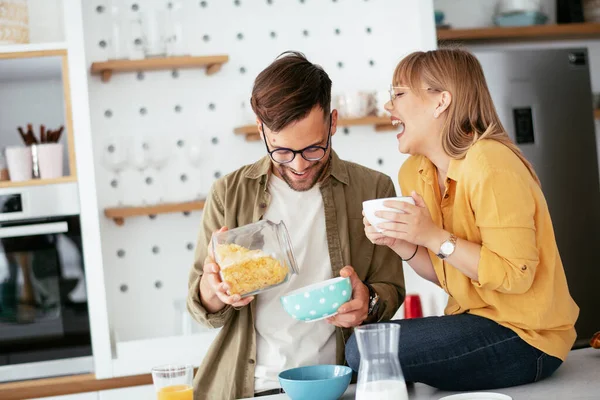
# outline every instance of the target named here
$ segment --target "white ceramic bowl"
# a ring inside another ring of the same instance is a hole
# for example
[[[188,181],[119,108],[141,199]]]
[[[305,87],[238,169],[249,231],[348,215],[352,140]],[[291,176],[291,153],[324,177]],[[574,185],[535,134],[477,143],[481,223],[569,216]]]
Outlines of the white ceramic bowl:
[[[369,200],[363,202],[363,209],[365,216],[371,225],[373,225],[378,232],[382,232],[382,230],[376,227],[377,225],[389,221],[378,217],[374,215],[378,211],[391,211],[400,213],[404,212],[395,209],[389,208],[384,206],[383,203],[388,200],[405,202],[410,204],[415,205],[414,199],[408,195],[403,197],[388,198]]]

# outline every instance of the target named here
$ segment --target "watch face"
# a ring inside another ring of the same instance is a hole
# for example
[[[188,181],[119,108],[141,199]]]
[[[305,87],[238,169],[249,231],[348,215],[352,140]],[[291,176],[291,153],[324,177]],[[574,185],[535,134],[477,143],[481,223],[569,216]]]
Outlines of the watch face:
[[[450,255],[454,250],[455,246],[452,242],[446,241],[441,246],[441,252],[445,255]]]

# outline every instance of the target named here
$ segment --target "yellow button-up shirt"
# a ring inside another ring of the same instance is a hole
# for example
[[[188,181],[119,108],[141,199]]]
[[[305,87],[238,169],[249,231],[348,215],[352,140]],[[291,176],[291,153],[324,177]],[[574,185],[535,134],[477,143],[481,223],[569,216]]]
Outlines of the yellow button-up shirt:
[[[541,189],[524,164],[509,148],[494,140],[481,140],[472,146],[463,159],[450,161],[445,184],[445,192],[441,194],[435,166],[424,156],[411,156],[400,169],[399,178],[402,193],[408,196],[413,189],[422,196],[436,224],[460,238],[482,245],[478,273],[479,281],[474,281],[449,264],[430,252],[432,262],[441,287],[450,295],[445,314],[450,315],[466,312],[493,320],[517,333],[523,340],[541,351],[564,360],[576,339],[574,325],[580,310],[569,293],[566,278],[556,242],[548,207]]]

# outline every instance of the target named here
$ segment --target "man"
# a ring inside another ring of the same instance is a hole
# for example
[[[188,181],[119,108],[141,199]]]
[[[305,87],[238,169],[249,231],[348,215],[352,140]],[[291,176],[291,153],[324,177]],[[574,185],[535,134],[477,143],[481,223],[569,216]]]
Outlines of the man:
[[[373,245],[365,236],[361,213],[363,200],[396,196],[391,178],[380,173],[340,159],[332,149],[331,140],[337,128],[337,110],[330,111],[331,95],[331,80],[322,68],[309,62],[301,53],[289,52],[284,54],[258,75],[253,86],[251,105],[257,117],[257,125],[268,154],[256,163],[242,168],[216,181],[207,200],[197,247],[196,261],[189,278],[188,309],[197,321],[212,328],[222,328],[203,361],[194,381],[195,399],[233,399],[280,393],[277,373],[292,367],[315,364],[345,364],[344,347],[352,328],[366,322],[389,320],[401,305],[405,293],[401,259],[387,247]],[[212,233],[220,229],[233,228],[261,220],[284,221],[288,230],[300,272],[284,285],[253,297],[228,296],[226,283],[219,279],[219,268],[211,257],[208,248]],[[352,300],[341,306],[337,315],[324,321],[309,323],[293,320],[283,309],[279,302],[280,296],[292,290],[338,276],[349,277],[353,288]]]

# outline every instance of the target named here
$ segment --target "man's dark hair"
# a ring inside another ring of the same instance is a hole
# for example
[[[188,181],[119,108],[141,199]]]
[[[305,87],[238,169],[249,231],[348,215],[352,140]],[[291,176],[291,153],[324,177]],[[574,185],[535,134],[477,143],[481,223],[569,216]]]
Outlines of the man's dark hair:
[[[257,76],[252,92],[251,105],[254,112],[261,121],[272,131],[278,132],[290,124],[306,117],[315,106],[319,106],[324,112],[324,117],[328,117],[330,110],[332,81],[321,66],[311,63],[302,53],[294,51],[288,51],[283,53],[272,63]]]

